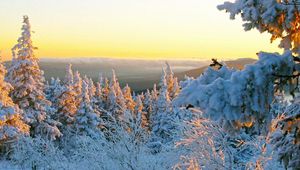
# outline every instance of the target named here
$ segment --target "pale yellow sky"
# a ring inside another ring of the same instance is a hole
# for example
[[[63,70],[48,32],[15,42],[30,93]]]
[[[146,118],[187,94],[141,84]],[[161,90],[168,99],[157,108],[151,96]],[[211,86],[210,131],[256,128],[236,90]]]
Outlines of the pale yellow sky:
[[[32,27],[35,32],[33,37],[34,43],[39,49],[36,56],[43,57],[109,57],[128,58],[151,59],[208,59],[212,57],[222,59],[252,57],[256,57],[255,53],[261,51],[275,52],[282,51],[277,48],[277,43],[270,44],[269,35],[260,33],[256,31],[244,32],[240,19],[233,21],[229,19],[228,14],[217,10],[216,6],[225,1],[221,0],[0,0],[0,47],[3,56],[7,59],[11,57],[10,49],[16,42],[20,34],[22,15],[29,15]]]

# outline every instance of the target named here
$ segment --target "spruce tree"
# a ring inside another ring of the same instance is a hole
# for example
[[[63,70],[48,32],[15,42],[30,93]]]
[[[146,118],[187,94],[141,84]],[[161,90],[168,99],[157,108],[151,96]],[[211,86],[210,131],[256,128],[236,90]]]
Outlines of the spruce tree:
[[[128,85],[128,84],[124,87],[123,92],[123,94],[126,104],[127,109],[133,113],[135,108],[135,102],[132,97],[131,90],[131,89]]]
[[[124,120],[124,114],[127,110],[124,97],[121,89],[119,85],[118,81],[116,77],[115,71],[113,69],[112,73],[112,77],[110,83],[109,92],[107,101],[106,106],[107,108],[113,115],[117,120]]]
[[[9,69],[9,73],[7,78],[9,82],[10,82],[14,89],[11,93],[11,96],[13,100],[24,112],[23,116],[25,120],[30,126],[31,135],[38,135],[47,136],[53,139],[61,135],[59,131],[56,126],[56,122],[51,119],[50,113],[53,113],[53,109],[51,107],[51,102],[47,100],[44,91],[45,86],[44,83],[43,71],[40,68],[38,62],[39,62],[38,58],[34,56],[34,50],[38,48],[34,47],[31,38],[32,34],[31,27],[28,16],[24,16],[23,21],[22,32],[17,44],[12,48],[13,56],[13,60]]]
[[[82,134],[87,135],[93,138],[97,138],[100,137],[100,131],[98,128],[98,127],[100,124],[100,120],[99,116],[95,111],[92,106],[89,93],[89,86],[87,82],[83,81],[82,84],[82,92],[80,96],[82,100],[81,101],[80,105],[76,114],[76,118],[75,127],[78,133],[82,135]]]
[[[77,70],[74,75],[73,81],[75,82],[73,82],[74,86],[73,84],[74,91],[76,94],[76,99],[75,97],[76,102],[76,106],[78,107],[81,101],[81,97],[82,85],[82,79],[79,72]]]
[[[76,92],[74,91],[73,84],[73,75],[71,67],[71,65],[68,65],[66,69],[66,74],[62,91],[59,97],[58,98],[57,116],[58,120],[64,125],[68,127],[69,126],[73,124],[75,120],[75,115],[77,110],[76,101]]]
[[[4,81],[4,76],[5,76],[7,72],[4,66],[0,62],[0,116],[0,144],[5,141],[9,140],[24,134],[29,134],[29,128],[30,128],[22,119],[22,112],[17,105],[13,103],[12,99],[9,96],[10,91],[14,88],[8,83]],[[0,55],[0,59],[1,61],[1,57]]]
[[[53,107],[57,107],[57,100],[62,91],[63,87],[61,83],[61,80],[58,78],[56,78],[56,79],[52,77],[49,84],[47,84],[45,92],[46,94],[46,98],[51,102]]]
[[[134,111],[134,116],[136,120],[140,126],[141,127],[147,129],[149,128],[149,119],[147,117],[147,113],[143,111],[144,106],[143,105],[141,98],[141,97],[139,94],[136,98],[135,104],[136,103]]]
[[[160,87],[159,94],[157,101],[157,112],[164,112],[168,110],[171,103],[168,90],[168,86],[166,78],[166,73],[164,69],[162,71],[162,75],[160,83]]]

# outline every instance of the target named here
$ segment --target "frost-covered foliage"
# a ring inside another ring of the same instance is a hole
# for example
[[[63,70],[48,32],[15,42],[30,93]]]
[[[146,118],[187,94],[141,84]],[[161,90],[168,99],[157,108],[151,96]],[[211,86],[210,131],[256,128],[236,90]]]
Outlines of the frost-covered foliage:
[[[270,105],[274,98],[275,87],[274,85],[278,78],[276,75],[292,75],[294,66],[293,57],[290,52],[282,55],[266,53],[259,53],[259,60],[255,64],[247,65],[244,69],[240,71],[228,69],[225,65],[219,70],[213,70],[212,68],[208,68],[204,74],[192,82],[186,87],[182,91],[175,102],[177,105],[190,104],[199,107],[203,110],[206,116],[215,120],[219,120],[224,128],[229,131],[234,131],[244,127],[248,128],[253,127],[254,132],[266,132],[271,122],[271,117],[269,113]]]
[[[13,152],[10,156],[11,161],[15,164],[19,166],[23,169],[67,169],[68,164],[66,164],[67,160],[65,156],[63,155],[62,151],[57,148],[52,141],[39,137],[32,138],[30,137],[24,137],[20,139],[13,146]]]
[[[123,95],[125,100],[126,106],[127,109],[132,112],[134,111],[135,105],[136,104],[134,100],[133,100],[131,88],[128,86],[128,83],[123,89]]]
[[[166,77],[166,82],[169,95],[170,99],[173,99],[178,93],[179,88],[177,80],[174,76],[174,74],[171,68],[171,67],[167,61],[166,64],[167,67],[165,71]]]
[[[273,132],[271,135],[271,142],[276,150],[278,157],[278,158],[283,164],[286,168],[297,169],[296,167],[300,167],[300,113],[300,103],[296,101],[292,105],[288,106],[283,114],[273,121]]]
[[[73,85],[74,83],[73,87],[74,91],[76,94],[75,101],[76,99],[76,106],[78,107],[81,101],[82,85],[82,79],[79,72],[77,70],[74,75],[73,82],[74,80]]]
[[[176,147],[180,148],[182,150],[182,154],[181,161],[174,167],[180,169],[186,169],[190,167],[200,167],[197,169],[230,169],[230,165],[232,161],[232,155],[222,152],[222,148],[217,148],[217,144],[214,142],[220,142],[218,143],[225,142],[224,133],[218,125],[211,121],[205,119],[197,118],[199,119],[192,120],[188,123],[185,131],[184,132],[184,138],[176,143]],[[228,155],[228,161],[226,166],[225,159]]]
[[[127,110],[127,109],[124,96],[118,81],[114,70],[112,70],[112,77],[110,83],[109,90],[109,94],[108,94],[106,107],[113,115],[116,119],[121,121],[125,119],[124,111]]]
[[[43,71],[41,71],[38,64],[39,60],[35,57],[34,53],[35,47],[34,48],[31,38],[32,31],[28,16],[24,16],[23,21],[22,32],[17,44],[12,48],[13,54],[13,59],[11,65],[9,69],[9,73],[7,79],[11,84],[14,89],[11,93],[11,96],[13,100],[24,112],[23,116],[25,121],[31,126],[31,134],[33,135],[43,133],[39,135],[44,135],[48,136],[53,139],[57,137],[61,136],[61,134],[57,128],[55,121],[51,119],[52,108],[50,107],[51,103],[46,98],[44,91],[44,82]]]
[[[146,114],[148,121],[150,118],[151,114],[153,111],[153,106],[154,102],[153,102],[151,93],[149,89],[148,88],[144,96],[144,100],[142,101],[143,105],[143,111],[147,113],[147,116]]]
[[[161,77],[160,86],[161,86],[160,88],[159,95],[157,99],[156,108],[157,106],[157,112],[163,112],[167,111],[170,107],[171,102],[170,99],[169,95],[167,82],[166,77],[166,73],[164,69],[163,68],[163,72]]]
[[[0,140],[0,144],[4,141],[17,137],[24,134],[29,134],[29,126],[23,122],[22,117],[22,112],[19,108],[18,105],[14,104],[12,100],[9,96],[10,91],[12,90],[12,86],[8,83],[4,81],[4,77],[7,71],[6,70],[4,66],[0,62],[0,115]]]
[[[46,97],[52,104],[52,106],[57,107],[57,100],[59,96],[62,92],[63,88],[61,81],[59,78],[56,78],[56,79],[52,77],[50,81],[51,82],[47,84],[46,87],[45,91]]]
[[[194,79],[195,78],[191,77],[185,75],[184,80],[183,81],[179,81],[181,82],[179,83],[181,87],[181,88],[185,88],[186,86],[190,85],[190,84]]]
[[[70,125],[74,123],[75,119],[75,115],[77,110],[76,101],[76,93],[73,88],[73,80],[71,66],[69,65],[66,70],[66,74],[67,73],[65,78],[63,88],[57,100],[58,100],[57,113],[57,119],[66,126],[66,125]]]
[[[76,128],[78,134],[89,136],[93,138],[97,138],[101,137],[100,134],[100,129],[98,128],[100,124],[100,122],[99,113],[96,113],[96,111],[92,106],[92,105],[89,94],[88,84],[84,81],[82,83],[82,93],[80,96],[81,100],[80,105],[76,114],[75,128]]]
[[[228,135],[219,124],[219,123],[202,117],[201,113],[196,115],[184,125],[183,138],[176,143],[176,148],[180,151],[181,159],[174,167],[180,169],[196,168],[201,169],[273,169],[284,169],[276,160],[276,156],[274,154],[272,146],[267,142],[265,136],[251,136],[243,132],[235,136]]]
[[[254,28],[262,32],[267,32],[272,35],[271,42],[278,38],[282,40],[279,47],[286,49],[286,50],[291,49],[298,54],[300,51],[300,16],[299,12],[300,8],[299,2],[292,0],[235,0],[233,3],[228,1],[223,4],[218,6],[218,10],[225,10],[230,13],[230,18],[234,20],[236,15],[240,14],[244,22],[243,26],[246,31],[250,30]]]
[[[143,107],[144,108],[142,100],[140,95],[139,94],[136,98],[135,104],[136,103],[134,111],[134,115],[136,120],[140,126],[141,127],[145,129],[149,129],[149,117],[147,113],[148,112],[143,111]]]

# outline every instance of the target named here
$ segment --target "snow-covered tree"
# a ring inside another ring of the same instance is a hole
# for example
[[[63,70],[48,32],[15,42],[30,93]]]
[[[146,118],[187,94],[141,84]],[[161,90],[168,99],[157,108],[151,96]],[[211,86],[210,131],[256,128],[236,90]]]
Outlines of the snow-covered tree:
[[[90,78],[88,82],[86,83],[88,83],[89,93],[90,98],[94,98],[96,92],[96,88],[92,79]]]
[[[220,120],[222,123],[225,129],[234,131],[240,129],[241,127],[252,128],[256,133],[267,132],[270,125],[272,116],[269,113],[271,104],[274,98],[275,86],[274,87],[275,82],[282,84],[276,75],[292,75],[294,66],[293,57],[290,52],[282,55],[266,53],[259,53],[259,59],[255,64],[247,65],[245,69],[240,71],[232,70],[224,66],[219,70],[213,70],[212,68],[208,68],[204,74],[192,82],[182,90],[175,103],[180,104],[191,104],[201,108],[207,116],[215,120]]]
[[[65,75],[64,84],[71,86],[73,85],[74,81],[74,77],[72,68],[72,64],[68,64],[66,68],[66,74]]]
[[[176,78],[175,76],[174,80],[172,95],[173,98],[177,97],[177,96],[180,92],[180,88],[181,88],[179,84],[177,76]]]
[[[166,82],[168,90],[168,91],[170,98],[173,98],[174,84],[174,74],[171,68],[171,67],[167,61],[166,64],[167,68],[165,70]]]
[[[153,86],[153,90],[151,92],[152,99],[153,101],[157,101],[158,97],[157,85],[155,83]]]
[[[100,109],[100,108],[104,108],[104,103],[103,99],[104,101],[103,97],[104,99],[103,95],[103,91],[100,83],[98,81],[96,84],[96,88],[95,95],[92,101],[93,104],[95,108]]]
[[[102,83],[104,83],[102,91],[103,95],[103,101],[107,103],[108,97],[110,91],[109,86],[109,82],[108,78],[105,77],[104,82]]]
[[[13,103],[12,99],[9,96],[10,91],[12,90],[12,86],[8,83],[4,81],[4,78],[7,72],[4,66],[0,62],[0,94],[1,92],[0,99],[0,139],[1,143],[4,141],[17,137],[19,135],[25,134],[29,134],[29,126],[23,122],[21,112],[22,112],[17,105]],[[1,61],[1,57],[0,55],[0,59]]]
[[[98,107],[102,107],[103,109],[104,105],[104,80],[102,74],[99,74],[99,79],[97,83],[96,82],[95,97],[94,95],[95,102],[94,102],[97,106]]]
[[[150,90],[147,89],[147,90],[144,96],[145,96],[143,102],[142,100],[143,104],[143,112],[145,112],[146,116],[145,114],[147,121],[148,119],[148,124],[151,124],[151,120],[150,122],[151,119],[150,119],[154,109],[153,108],[154,103],[152,99],[152,96]]]
[[[138,95],[135,102],[136,103],[134,111],[135,118],[138,123],[139,123],[141,127],[147,129],[148,131],[149,127],[149,119],[147,115],[147,112],[144,112],[143,109],[144,108],[140,95]]]
[[[181,88],[185,88],[186,86],[190,85],[190,83],[195,79],[192,77],[188,77],[190,76],[185,75],[184,80],[180,81],[179,86],[180,84]]]
[[[123,89],[123,94],[126,104],[126,108],[133,113],[135,109],[135,102],[132,97],[131,90],[131,89],[128,85],[128,83]]]
[[[155,84],[154,83],[153,88],[151,92],[152,107],[153,112],[156,112],[157,110],[157,104],[158,96],[157,85]]]
[[[10,82],[14,89],[11,93],[11,96],[13,100],[24,112],[23,116],[25,120],[31,127],[31,135],[45,135],[49,136],[54,139],[56,137],[61,135],[58,129],[57,129],[55,121],[51,120],[50,113],[54,113],[50,106],[51,102],[46,99],[44,92],[44,82],[43,71],[41,71],[38,62],[39,62],[38,58],[34,56],[34,50],[37,48],[33,46],[31,38],[32,33],[31,28],[28,17],[24,15],[23,21],[22,32],[17,44],[12,48],[13,54],[13,60],[9,69],[9,73],[7,78],[9,82]]]
[[[160,88],[159,95],[157,101],[157,112],[164,112],[168,110],[170,106],[171,103],[169,95],[167,82],[166,77],[166,73],[164,69],[163,69],[161,78],[160,83]]]
[[[75,115],[77,110],[76,101],[76,97],[77,95],[73,88],[73,81],[72,71],[70,65],[68,65],[66,69],[66,74],[64,82],[63,88],[59,97],[58,98],[57,114],[57,118],[60,122],[66,126],[69,125],[73,124],[75,120]]]
[[[99,116],[95,111],[95,110],[92,106],[92,105],[89,94],[89,86],[87,82],[83,81],[82,84],[82,91],[81,96],[80,96],[82,100],[81,99],[80,105],[76,114],[76,118],[75,127],[77,131],[77,133],[87,135],[93,138],[98,138],[102,135],[100,135],[100,130],[98,127],[100,124],[100,120]]]
[[[46,139],[42,138],[38,136],[38,137],[33,138],[29,137],[23,137],[19,139],[16,143],[14,143],[12,147],[14,151],[11,153],[10,158],[13,164],[21,166],[15,169],[46,169],[44,168],[53,169],[69,169],[68,165],[67,160],[63,152],[57,147],[53,141]],[[11,169],[9,168],[4,168],[7,169]]]
[[[58,78],[56,78],[56,79],[52,77],[49,84],[48,83],[45,90],[46,96],[46,98],[51,102],[53,107],[56,107],[57,105],[57,100],[62,91],[63,87],[61,83],[61,80]]]
[[[117,120],[124,120],[124,113],[127,109],[125,101],[122,90],[121,90],[120,86],[116,77],[115,71],[113,69],[112,73],[112,77],[110,82],[109,91],[107,102],[106,104],[108,109],[114,116]]]
[[[286,108],[282,114],[283,115],[278,115],[278,118],[273,120],[273,124],[272,129],[273,131],[270,137],[272,145],[273,144],[277,154],[278,154],[278,158],[280,162],[282,162],[285,167],[286,168],[295,169],[296,167],[300,167],[300,115],[299,117],[300,109],[300,105],[299,100],[295,100],[291,105]]]
[[[267,32],[272,35],[271,40],[281,39],[280,47],[286,49],[291,49],[298,54],[300,51],[300,16],[299,12],[300,8],[299,2],[292,0],[237,0],[233,2],[226,1],[224,4],[218,6],[218,10],[225,10],[230,13],[230,18],[234,20],[236,15],[241,14],[244,23],[243,25],[245,30],[247,31],[255,28],[256,29],[261,32]]]
[[[73,81],[73,85],[74,91],[76,94],[76,106],[78,107],[81,101],[81,97],[82,85],[82,79],[79,72],[77,70],[74,75]]]

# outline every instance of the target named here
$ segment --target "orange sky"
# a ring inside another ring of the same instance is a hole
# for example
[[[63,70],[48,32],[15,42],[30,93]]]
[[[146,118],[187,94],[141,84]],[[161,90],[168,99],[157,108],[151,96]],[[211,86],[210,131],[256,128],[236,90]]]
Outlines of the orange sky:
[[[212,58],[227,59],[246,57],[256,57],[255,53],[261,51],[266,51],[270,52],[281,51],[277,47],[277,43],[270,44],[269,34],[261,34],[256,31],[244,32],[241,20],[230,21],[227,13],[216,10],[216,5],[221,4],[224,0],[110,0],[28,0],[24,1],[16,0],[1,0],[0,3],[1,8],[0,13],[0,48],[5,59],[9,59],[11,55],[10,51],[11,47],[15,44],[20,34],[22,15],[27,14],[30,18],[32,28],[35,32],[33,37],[34,43],[39,49],[36,56],[43,57],[106,57],[152,59],[208,59]]]

